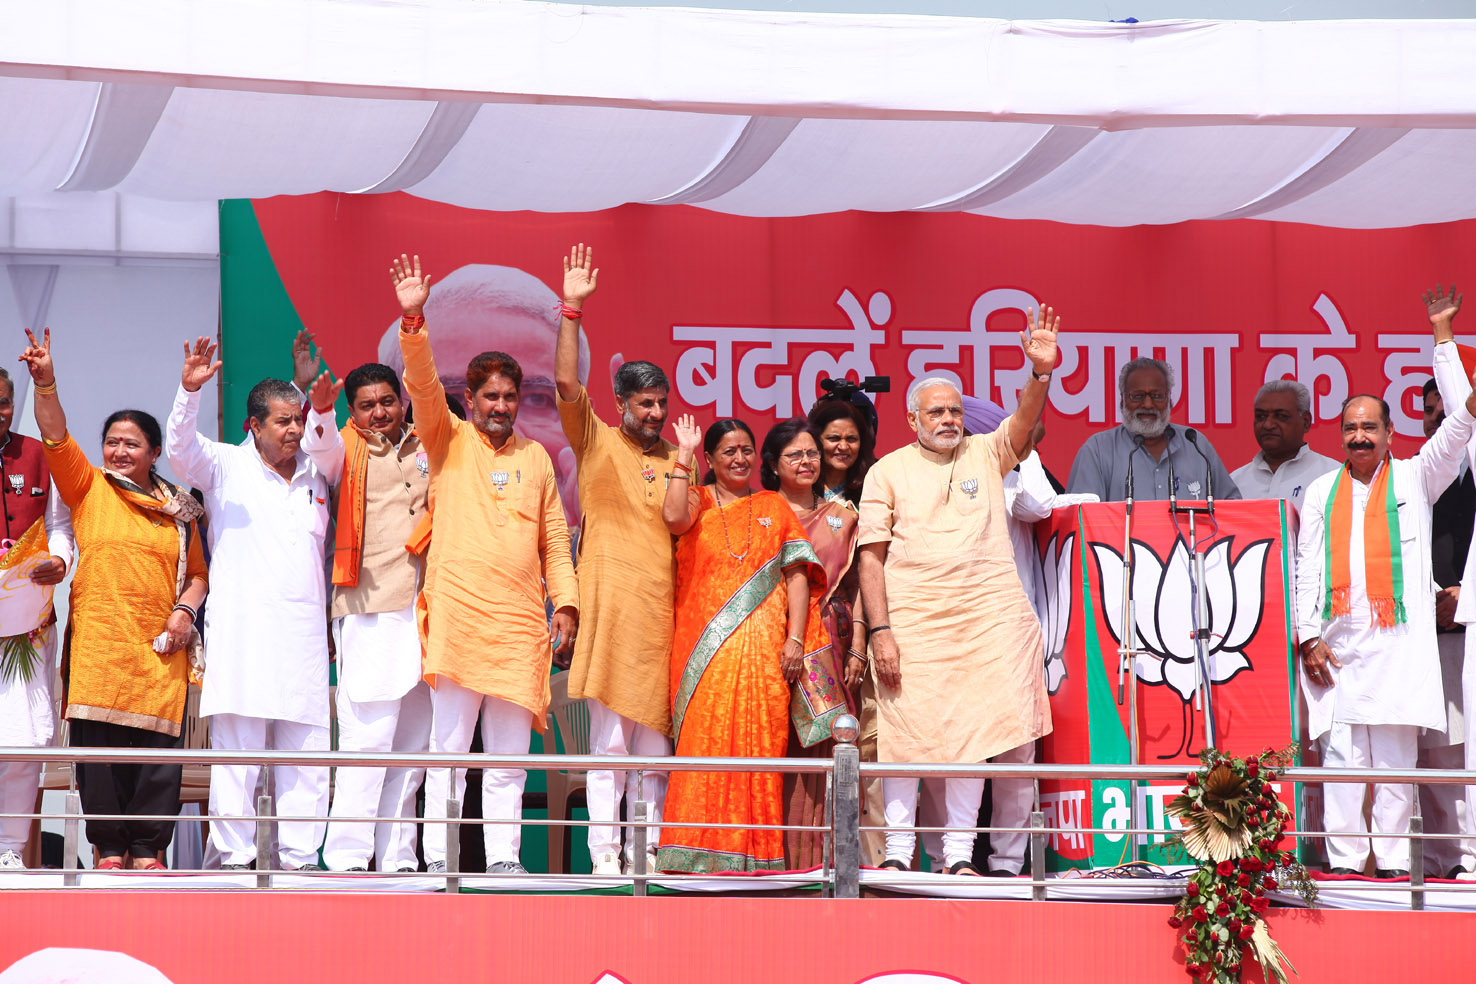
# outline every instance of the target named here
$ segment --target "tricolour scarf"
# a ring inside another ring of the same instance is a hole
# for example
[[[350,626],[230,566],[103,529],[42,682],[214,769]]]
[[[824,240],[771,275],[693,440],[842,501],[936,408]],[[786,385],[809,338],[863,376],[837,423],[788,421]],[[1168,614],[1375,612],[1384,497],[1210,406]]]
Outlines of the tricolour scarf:
[[[1392,460],[1388,454],[1372,481],[1363,520],[1364,575],[1367,596],[1374,622],[1381,627],[1388,628],[1406,621],[1403,593],[1404,587],[1398,505],[1391,480]],[[1334,482],[1326,506],[1325,568],[1329,574],[1323,619],[1350,614],[1351,567],[1350,548],[1353,517],[1352,488],[1349,466],[1345,463]]]

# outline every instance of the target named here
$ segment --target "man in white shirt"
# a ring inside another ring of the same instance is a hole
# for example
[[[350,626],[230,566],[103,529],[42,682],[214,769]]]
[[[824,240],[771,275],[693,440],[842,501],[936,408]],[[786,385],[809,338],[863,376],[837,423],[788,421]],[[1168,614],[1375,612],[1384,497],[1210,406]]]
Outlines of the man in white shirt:
[[[303,432],[301,397],[290,383],[269,378],[254,386],[246,402],[254,442],[250,447],[210,441],[198,433],[199,389],[219,371],[214,345],[202,337],[187,351],[178,394],[167,424],[166,454],[177,476],[204,492],[211,552],[212,597],[205,616],[206,667],[199,714],[211,718],[211,747],[223,749],[327,751],[329,742],[327,634],[325,620],[325,537],[329,521],[329,489],[342,472],[343,439],[334,429],[323,469],[299,448]],[[327,812],[328,768],[281,765],[275,768],[276,814],[324,818]],[[209,810],[212,818],[251,815],[260,766],[213,766]],[[226,870],[270,865],[270,858],[256,858],[252,820],[211,819],[211,839]],[[288,870],[320,870],[317,860],[325,823],[311,820],[279,823],[279,862]],[[340,388],[325,371],[312,385],[308,395],[315,409],[328,414]]]
[[[1327,767],[1413,769],[1420,729],[1443,730],[1446,724],[1436,635],[1434,583],[1431,567],[1431,505],[1455,477],[1472,430],[1476,396],[1446,404],[1453,409],[1442,426],[1413,459],[1395,460],[1387,454],[1391,430],[1387,405],[1375,396],[1359,395],[1346,400],[1340,422],[1347,465],[1313,480],[1306,492],[1296,569],[1296,613],[1303,667],[1301,683],[1309,708],[1309,732],[1313,740],[1327,734]],[[1323,794],[1327,830],[1344,832],[1326,839],[1331,871],[1341,874],[1361,873],[1371,846],[1362,817],[1366,787],[1356,783],[1328,783]],[[1404,834],[1414,811],[1415,789],[1405,784],[1375,784],[1371,822],[1376,833]],[[1372,846],[1378,877],[1407,878],[1410,852],[1407,838],[1374,838]],[[1443,394],[1470,390],[1453,343],[1435,346],[1435,374]]]
[[[1257,392],[1254,402],[1254,432],[1261,450],[1248,462],[1230,475],[1245,499],[1286,499],[1300,511],[1307,486],[1316,478],[1339,467],[1340,462],[1313,451],[1305,441],[1305,433],[1312,425],[1310,393],[1301,383],[1288,379],[1277,379],[1265,383]]]

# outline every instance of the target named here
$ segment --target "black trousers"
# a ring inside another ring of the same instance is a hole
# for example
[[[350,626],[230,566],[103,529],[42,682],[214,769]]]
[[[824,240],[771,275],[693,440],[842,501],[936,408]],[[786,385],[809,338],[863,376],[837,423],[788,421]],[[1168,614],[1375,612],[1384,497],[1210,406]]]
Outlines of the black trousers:
[[[178,815],[183,768],[179,765],[86,763],[76,769],[82,809],[87,814]],[[174,833],[174,821],[89,819],[86,824],[87,839],[99,850],[99,857],[131,855],[136,858],[153,857],[168,846]],[[70,746],[116,748],[181,748],[183,738],[112,723],[75,719],[70,721]]]

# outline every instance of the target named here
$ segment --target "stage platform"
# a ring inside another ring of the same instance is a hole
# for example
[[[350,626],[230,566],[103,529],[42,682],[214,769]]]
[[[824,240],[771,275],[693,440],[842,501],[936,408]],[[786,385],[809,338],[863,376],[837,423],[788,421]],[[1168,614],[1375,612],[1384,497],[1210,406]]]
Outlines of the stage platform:
[[[1172,886],[1058,878],[1050,889],[1097,901],[1022,901],[1029,881],[979,880],[969,889],[961,877],[867,873],[867,889],[891,896],[846,900],[788,897],[761,878],[719,879],[726,891],[684,889],[680,897],[659,884],[643,899],[601,894],[630,888],[601,878],[575,894],[546,894],[535,875],[522,891],[482,892],[471,877],[461,895],[447,895],[426,878],[409,879],[397,889],[371,878],[274,875],[277,891],[243,891],[251,876],[143,876],[86,873],[80,890],[45,890],[34,877],[30,889],[0,892],[0,984],[66,979],[125,984],[295,984],[299,982],[534,981],[558,984],[739,984],[902,984],[1088,981],[1181,984],[1188,979],[1167,918]],[[1465,944],[1476,936],[1476,912],[1338,909],[1274,908],[1267,914],[1273,933],[1300,972],[1293,980],[1357,984],[1395,979],[1450,980],[1466,974]],[[55,968],[92,969],[63,979]]]

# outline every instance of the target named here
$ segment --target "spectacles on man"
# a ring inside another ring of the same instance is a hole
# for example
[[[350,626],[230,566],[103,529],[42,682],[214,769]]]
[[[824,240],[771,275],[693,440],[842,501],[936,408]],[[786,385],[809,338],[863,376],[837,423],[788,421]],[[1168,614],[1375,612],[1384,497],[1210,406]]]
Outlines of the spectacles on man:
[[[940,421],[946,415],[957,417],[963,417],[963,407],[955,404],[954,406],[930,408],[921,412],[931,421]]]
[[[1126,392],[1126,400],[1132,404],[1142,404],[1150,400],[1155,404],[1167,405],[1170,395],[1167,391],[1160,390],[1137,390]]]
[[[821,455],[819,451],[814,449],[808,450],[800,450],[783,454],[783,459],[792,464],[798,464],[804,461],[815,461],[820,459]]]

